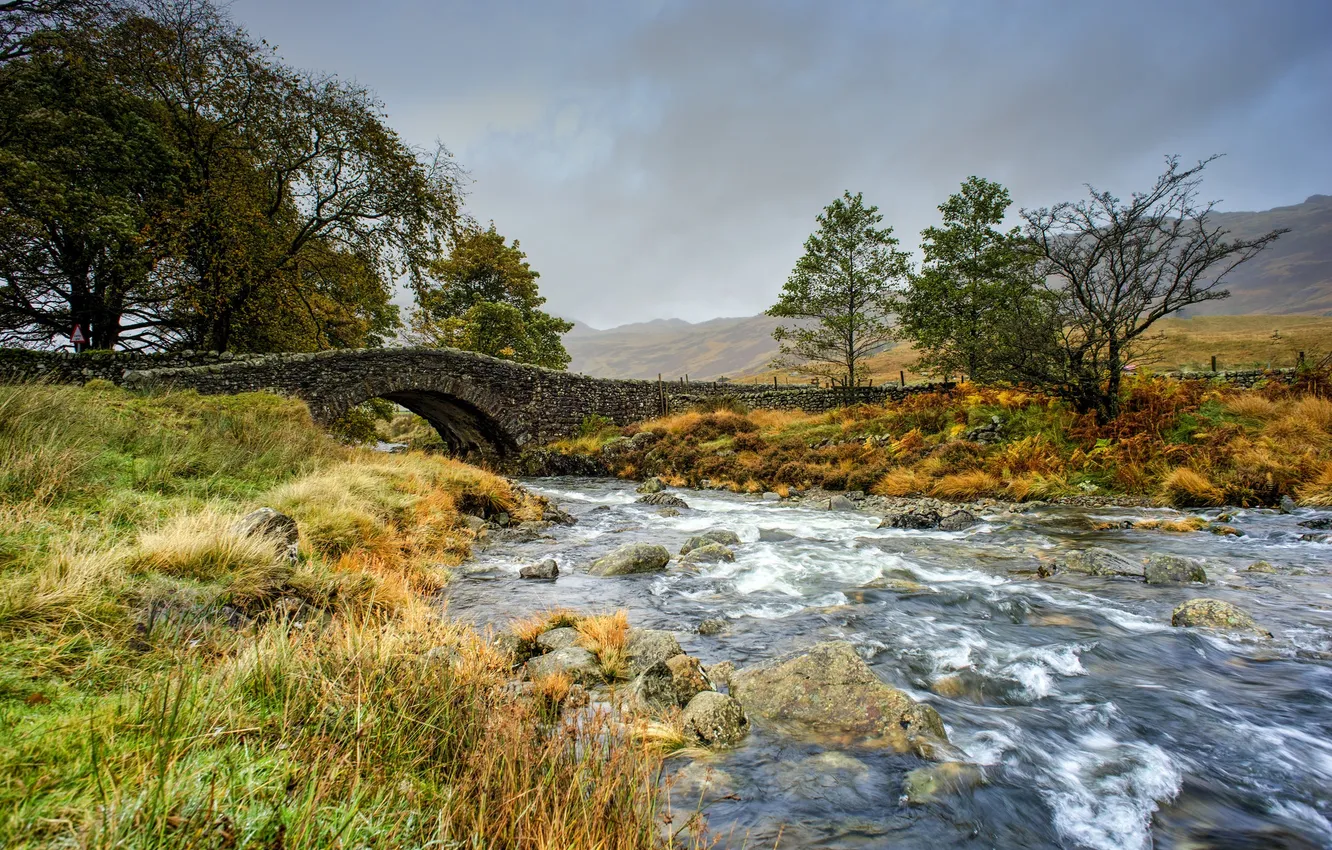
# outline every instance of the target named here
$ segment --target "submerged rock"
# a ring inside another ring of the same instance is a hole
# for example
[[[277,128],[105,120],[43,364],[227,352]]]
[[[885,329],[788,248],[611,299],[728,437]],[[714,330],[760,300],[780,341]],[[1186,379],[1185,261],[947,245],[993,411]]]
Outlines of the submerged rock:
[[[298,561],[299,529],[296,522],[290,517],[270,507],[261,507],[239,519],[232,527],[233,533],[240,537],[258,536],[270,539],[283,555],[292,562]]]
[[[1247,572],[1271,574],[1275,574],[1279,572],[1272,564],[1264,560],[1259,560],[1249,565],[1246,570]]]
[[[985,780],[981,769],[975,765],[962,762],[945,762],[913,769],[906,774],[903,784],[903,796],[907,803],[917,805],[934,802],[943,796],[969,790],[982,784]]]
[[[736,559],[734,552],[727,547],[717,543],[709,543],[705,545],[692,549],[680,560],[683,565],[693,565],[726,562],[732,562]]]
[[[1232,604],[1221,600],[1206,598],[1195,598],[1187,601],[1176,607],[1172,613],[1171,624],[1177,627],[1195,627],[1234,631],[1248,631],[1268,638],[1272,637],[1271,632],[1259,626],[1250,615]]]
[[[660,507],[665,507],[681,509],[688,509],[689,505],[682,499],[674,495],[663,492],[659,492],[640,497],[636,502],[643,504]]]
[[[713,544],[719,544],[725,546],[741,545],[741,539],[735,532],[724,529],[711,529],[700,534],[689,538],[680,550],[680,555],[685,555],[694,549]]]
[[[869,743],[924,755],[933,751],[937,742],[947,742],[942,720],[933,708],[915,702],[909,695],[882,682],[846,641],[820,643],[803,652],[783,659],[737,670],[731,677],[730,690],[750,712],[770,720],[794,724],[816,731],[848,733],[866,739]]]
[[[526,677],[532,679],[539,679],[562,673],[569,675],[576,683],[593,683],[603,680],[602,670],[595,655],[587,649],[576,646],[568,646],[530,659],[526,665]]]
[[[1168,584],[1207,583],[1207,574],[1202,564],[1194,560],[1178,556],[1157,553],[1150,556],[1145,567],[1145,579],[1148,584]]]
[[[700,622],[697,628],[698,634],[706,636],[713,636],[721,634],[727,630],[729,626],[729,621],[723,618],[709,618]]]
[[[1056,560],[1056,568],[1065,572],[1096,576],[1126,576],[1142,578],[1145,574],[1144,565],[1102,547],[1092,547],[1088,549],[1070,553],[1064,557]]]
[[[557,563],[552,559],[547,558],[538,563],[522,567],[519,573],[520,577],[526,579],[555,579],[559,574],[559,568]]]
[[[593,562],[588,572],[597,576],[615,576],[659,571],[664,570],[670,559],[670,554],[663,546],[650,544],[638,543],[621,547]]]
[[[1302,527],[1314,530],[1332,530],[1332,517],[1318,517],[1313,519],[1299,522],[1298,525]]]
[[[732,697],[711,690],[701,692],[693,697],[684,710],[681,718],[686,735],[698,743],[710,747],[722,747],[737,744],[748,732],[748,722],[741,704]]]

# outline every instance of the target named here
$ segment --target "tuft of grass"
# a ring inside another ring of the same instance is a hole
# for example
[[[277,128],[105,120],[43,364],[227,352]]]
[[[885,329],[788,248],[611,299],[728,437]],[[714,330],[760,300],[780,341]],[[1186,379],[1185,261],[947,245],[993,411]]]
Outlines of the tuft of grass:
[[[203,582],[222,582],[235,602],[243,607],[268,599],[285,586],[292,573],[291,565],[277,550],[271,541],[259,536],[241,537],[230,528],[237,518],[209,512],[178,516],[158,530],[141,535],[137,547],[126,560],[126,568],[135,573],[151,573]]]
[[[581,618],[575,626],[579,635],[579,644],[597,656],[602,672],[608,680],[623,678],[628,670],[628,661],[626,652],[629,630],[628,614],[622,610],[610,614],[594,615]]]
[[[1211,482],[1204,474],[1188,468],[1179,467],[1169,473],[1162,484],[1160,498],[1163,503],[1177,507],[1198,507],[1217,506],[1225,503],[1222,491]]]
[[[880,478],[871,488],[871,492],[876,495],[895,497],[903,497],[923,492],[928,486],[928,479],[915,470],[908,467],[895,467]]]
[[[998,479],[986,472],[979,470],[973,470],[968,472],[946,475],[934,483],[930,492],[937,497],[950,500],[963,501],[971,500],[996,493],[1001,488]]]
[[[1311,507],[1332,507],[1332,462],[1324,465],[1317,477],[1300,487],[1297,492],[1301,504]]]

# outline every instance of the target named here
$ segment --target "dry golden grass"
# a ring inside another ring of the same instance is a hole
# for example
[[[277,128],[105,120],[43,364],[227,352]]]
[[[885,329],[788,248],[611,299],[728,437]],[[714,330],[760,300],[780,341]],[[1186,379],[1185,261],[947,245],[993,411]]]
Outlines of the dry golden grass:
[[[996,477],[980,469],[967,472],[945,475],[932,485],[930,493],[938,498],[960,501],[965,501],[995,494],[1000,488],[1000,482]]]
[[[292,573],[291,565],[270,540],[259,536],[242,537],[232,532],[232,526],[238,517],[206,512],[177,516],[160,529],[141,535],[136,548],[126,560],[126,568],[135,573],[154,572],[173,577],[202,581],[225,582],[229,596],[242,607],[270,598],[286,584]]]
[[[1297,497],[1302,505],[1313,507],[1332,507],[1332,463],[1326,463],[1317,477],[1297,489]]]
[[[1209,524],[1207,519],[1199,517],[1189,517],[1181,520],[1147,520],[1134,523],[1134,528],[1145,530],[1157,530],[1175,533],[1188,533],[1200,531],[1206,529]]]
[[[627,647],[629,628],[627,613],[621,610],[610,614],[593,615],[582,618],[575,626],[579,636],[579,644],[597,656],[604,675],[609,679],[623,678],[628,668]]]
[[[1159,496],[1160,500],[1165,504],[1177,507],[1199,507],[1218,506],[1224,503],[1224,495],[1222,490],[1216,486],[1203,474],[1185,467],[1175,468],[1164,480]]]
[[[576,627],[583,618],[582,615],[567,608],[558,607],[534,613],[510,622],[508,629],[521,640],[533,644],[540,635],[555,628],[566,627]]]
[[[1048,499],[1069,495],[1073,490],[1064,476],[1058,475],[1047,476],[1035,473],[1014,477],[1006,483],[1004,491],[1009,497],[1018,502]]]
[[[871,488],[871,492],[876,495],[892,497],[903,497],[923,492],[928,485],[928,480],[916,471],[908,467],[896,467],[879,479]]]
[[[1277,414],[1278,404],[1262,395],[1255,393],[1234,393],[1224,400],[1224,404],[1227,411],[1236,416],[1263,421],[1269,420]]]

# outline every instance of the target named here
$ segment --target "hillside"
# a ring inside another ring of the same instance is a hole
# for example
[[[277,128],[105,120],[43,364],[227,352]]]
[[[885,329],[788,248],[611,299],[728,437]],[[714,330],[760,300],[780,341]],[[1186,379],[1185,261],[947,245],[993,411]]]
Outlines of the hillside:
[[[1227,280],[1232,297],[1188,310],[1186,319],[1168,321],[1160,326],[1166,335],[1157,368],[1201,367],[1215,354],[1224,366],[1291,365],[1299,349],[1311,354],[1332,350],[1332,195],[1313,195],[1302,203],[1260,212],[1217,212],[1217,221],[1238,236],[1254,236],[1275,228],[1290,228],[1290,232]],[[689,376],[698,379],[753,377],[771,381],[770,361],[777,348],[770,335],[778,320],[761,315],[739,318],[722,318],[695,324],[678,319],[661,319],[599,331],[579,322],[563,340],[572,357],[571,370],[602,377],[644,378]],[[900,370],[908,370],[915,354],[903,345],[876,357],[870,366],[876,378],[896,378]],[[1244,318],[1219,320],[1218,315]]]

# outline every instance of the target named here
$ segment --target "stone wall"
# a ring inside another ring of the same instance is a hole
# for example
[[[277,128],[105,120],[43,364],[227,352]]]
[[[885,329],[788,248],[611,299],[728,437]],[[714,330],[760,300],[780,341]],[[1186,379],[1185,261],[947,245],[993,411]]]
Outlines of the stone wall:
[[[511,454],[524,445],[540,443],[575,434],[587,416],[599,415],[621,425],[688,408],[706,399],[735,398],[751,408],[826,411],[853,402],[880,403],[952,386],[944,384],[880,385],[849,390],[803,386],[780,386],[727,383],[690,383],[603,379],[514,363],[478,354],[448,349],[402,349],[336,350],[309,354],[235,355],[191,352],[151,355],[98,352],[77,355],[0,349],[0,382],[43,380],[59,383],[83,383],[96,377],[126,386],[192,389],[205,394],[271,391],[304,399],[319,422],[331,422],[355,405],[377,396],[396,402],[426,418],[456,450]],[[1192,373],[1182,377],[1226,380],[1247,387],[1272,374],[1254,372]]]

